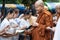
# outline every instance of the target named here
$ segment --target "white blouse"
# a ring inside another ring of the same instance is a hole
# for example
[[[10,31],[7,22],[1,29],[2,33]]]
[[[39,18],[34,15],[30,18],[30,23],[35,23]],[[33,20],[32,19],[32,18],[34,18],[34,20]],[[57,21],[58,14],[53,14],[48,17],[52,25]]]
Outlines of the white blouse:
[[[0,32],[6,28],[7,26],[11,26],[10,25],[9,21],[5,18],[0,25]]]

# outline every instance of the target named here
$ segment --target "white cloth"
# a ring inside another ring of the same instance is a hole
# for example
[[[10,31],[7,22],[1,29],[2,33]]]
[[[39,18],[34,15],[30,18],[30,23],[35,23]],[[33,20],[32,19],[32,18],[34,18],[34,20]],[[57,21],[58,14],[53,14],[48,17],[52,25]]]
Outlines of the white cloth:
[[[18,18],[13,19],[16,21],[19,26],[20,23],[20,19]]]
[[[22,29],[25,25],[27,29],[28,27],[29,29],[30,24],[28,20],[25,20],[24,18],[20,20],[20,26]]]
[[[60,40],[60,19],[59,17],[55,30],[55,32],[53,40]]]
[[[0,37],[0,40],[13,40],[12,37],[4,38],[6,37]]]
[[[54,16],[53,19],[53,23],[57,24],[57,16]]]
[[[15,25],[17,25],[17,23],[12,19],[9,20],[10,25],[10,29],[5,33],[14,34],[15,32],[15,28],[12,27]]]
[[[18,25],[16,21],[14,20],[16,19],[10,19],[9,21],[12,28],[14,25]]]
[[[8,26],[10,26],[10,25],[9,21],[5,18],[0,25],[0,31],[1,31]]]
[[[0,26],[0,31],[1,31],[6,27],[9,25],[10,27],[10,22],[5,18],[2,22]],[[3,38],[5,37],[0,36],[0,40],[12,40],[12,37],[7,38]],[[10,33],[11,33],[11,32],[10,31]]]
[[[16,19],[12,19],[10,20],[10,24],[14,26],[14,25],[18,25],[18,27],[12,29],[13,34],[15,31],[16,33],[16,29],[17,31],[20,27],[19,26],[20,19],[18,18],[14,18]],[[19,36],[19,34],[14,36],[13,36],[12,40],[18,40]],[[12,28],[12,27],[11,26],[11,28]]]
[[[18,25],[17,29],[16,27],[17,30],[21,28],[20,25],[20,21],[22,21],[18,18],[13,19],[15,20],[15,21]]]
[[[9,21],[11,26],[12,25],[18,25],[16,21],[14,20],[16,19],[11,19]]]
[[[18,18],[13,19],[16,21],[20,28],[24,28],[22,27],[26,26],[26,28],[29,28],[30,25],[29,20],[25,20],[24,18],[20,19]]]

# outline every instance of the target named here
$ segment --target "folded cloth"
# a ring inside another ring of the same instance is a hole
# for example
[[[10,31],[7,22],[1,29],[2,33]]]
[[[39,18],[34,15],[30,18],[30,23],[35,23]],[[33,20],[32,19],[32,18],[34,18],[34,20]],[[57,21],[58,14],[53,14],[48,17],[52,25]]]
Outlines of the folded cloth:
[[[20,33],[24,32],[24,30],[16,30],[16,33]]]

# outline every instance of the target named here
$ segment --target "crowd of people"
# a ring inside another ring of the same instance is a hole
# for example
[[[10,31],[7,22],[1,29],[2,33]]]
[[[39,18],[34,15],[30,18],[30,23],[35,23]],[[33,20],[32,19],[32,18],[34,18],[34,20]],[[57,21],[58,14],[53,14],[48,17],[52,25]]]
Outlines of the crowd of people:
[[[41,0],[39,0],[35,2],[34,7],[35,8],[34,15],[32,11],[28,9],[24,10],[24,13],[20,15],[19,16],[19,12],[20,10],[16,8],[12,9],[8,9],[7,12],[7,13],[4,18],[0,23],[0,40],[59,40],[60,38],[60,26],[59,28],[60,22],[59,24],[60,20],[60,4],[57,4],[56,7],[56,13],[53,13],[49,11],[45,6],[44,8],[44,2]],[[35,13],[35,11],[36,11],[36,12]]]

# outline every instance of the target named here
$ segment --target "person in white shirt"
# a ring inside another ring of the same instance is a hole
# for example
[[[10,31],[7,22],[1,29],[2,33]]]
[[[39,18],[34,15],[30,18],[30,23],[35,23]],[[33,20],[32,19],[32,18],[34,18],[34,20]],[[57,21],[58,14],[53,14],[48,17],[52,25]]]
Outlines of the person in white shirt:
[[[13,19],[10,20],[11,25],[14,25],[12,27],[17,31],[18,30],[23,31],[21,30],[25,28],[23,26],[22,28],[18,25],[20,25],[20,18],[18,18],[19,12],[19,10],[18,9],[14,9],[14,14]],[[19,34],[15,33],[18,35],[13,36],[13,40],[18,40],[18,38]]]
[[[0,40],[12,40],[12,35],[10,30],[9,32],[10,28],[10,24],[9,19],[13,18],[14,13],[13,10],[14,9],[9,9],[6,15],[4,16],[6,16],[2,22],[0,26],[0,33],[1,37],[0,35]]]
[[[26,30],[25,33],[26,31],[29,32],[32,24],[32,26],[33,26],[37,25],[36,24],[35,25],[36,21],[35,19],[34,21],[32,20],[36,18],[30,15],[33,15],[29,12],[31,11],[27,11],[24,15],[25,16],[21,19],[20,26],[21,27],[23,27],[23,25],[26,26]],[[31,18],[32,18],[32,19],[31,20]],[[26,34],[26,36],[27,36],[27,35]]]

